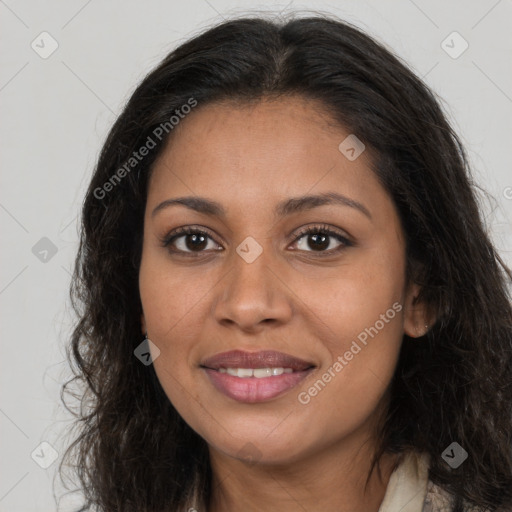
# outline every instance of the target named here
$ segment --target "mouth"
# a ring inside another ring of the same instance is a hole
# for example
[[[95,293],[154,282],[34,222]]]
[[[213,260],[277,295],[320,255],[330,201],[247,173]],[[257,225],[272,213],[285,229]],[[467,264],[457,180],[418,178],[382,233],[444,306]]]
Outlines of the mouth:
[[[239,402],[252,403],[268,401],[284,394],[296,386],[311,373],[316,366],[312,363],[284,353],[273,351],[262,351],[253,353],[237,350],[218,354],[205,360],[200,366],[205,372],[215,389],[230,398]]]

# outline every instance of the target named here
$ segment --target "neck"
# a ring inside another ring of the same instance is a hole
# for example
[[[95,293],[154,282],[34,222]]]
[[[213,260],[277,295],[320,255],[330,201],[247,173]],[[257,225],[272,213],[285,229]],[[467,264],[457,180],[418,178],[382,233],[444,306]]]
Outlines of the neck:
[[[210,456],[213,477],[212,496],[208,512],[257,511],[276,512],[284,510],[301,510],[329,512],[377,512],[384,497],[390,476],[397,463],[397,455],[385,454],[376,466],[366,486],[367,477],[370,470],[372,453],[370,443],[361,443],[356,449],[347,447],[342,444],[336,447],[330,446],[322,451],[309,454],[298,462],[283,464],[270,464],[260,463],[251,465],[211,450]]]

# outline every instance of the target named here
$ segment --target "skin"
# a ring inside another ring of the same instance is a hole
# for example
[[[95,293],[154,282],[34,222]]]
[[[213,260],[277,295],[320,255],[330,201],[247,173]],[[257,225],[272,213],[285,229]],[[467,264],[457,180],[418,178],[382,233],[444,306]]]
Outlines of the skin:
[[[425,331],[425,310],[413,301],[419,287],[405,282],[405,242],[400,220],[392,201],[371,170],[368,150],[352,162],[343,156],[337,147],[350,133],[330,120],[317,102],[296,96],[247,104],[219,103],[200,106],[177,126],[156,163],[149,183],[139,284],[143,308],[142,329],[161,352],[153,364],[164,391],[183,418],[209,445],[214,484],[209,511],[264,510],[269,512],[286,510],[371,512],[378,510],[397,459],[389,454],[380,460],[381,477],[374,471],[365,493],[364,486],[376,440],[379,416],[386,408],[389,387],[396,365],[403,334],[420,337]],[[265,403],[239,404],[216,390],[198,364],[206,358],[235,348],[250,351],[272,349],[313,362],[317,368],[294,389]],[[397,302],[403,307],[325,387],[305,405],[297,400],[298,393],[311,387],[350,347],[354,339]],[[288,198],[336,191],[366,207],[371,217],[347,205],[325,205],[277,218],[273,212],[276,204]],[[193,195],[219,202],[227,212],[225,218],[196,212],[178,204],[151,214],[157,205],[168,199]],[[204,229],[212,239],[198,253],[186,235],[174,241],[175,254],[161,242],[169,232],[184,225]],[[333,236],[327,248],[319,250],[308,234],[297,240],[299,228],[324,226],[339,232],[353,243],[345,247]],[[235,250],[248,235],[257,241],[263,252],[254,262],[248,264]],[[332,253],[322,258],[321,250]]]

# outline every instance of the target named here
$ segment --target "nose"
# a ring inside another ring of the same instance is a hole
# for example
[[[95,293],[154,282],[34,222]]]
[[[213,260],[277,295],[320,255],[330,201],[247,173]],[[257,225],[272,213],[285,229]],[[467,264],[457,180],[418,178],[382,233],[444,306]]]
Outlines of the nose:
[[[292,298],[293,294],[286,285],[275,264],[271,260],[271,249],[266,249],[257,259],[250,263],[246,261],[235,252],[230,259],[228,272],[218,284],[217,295],[214,306],[214,314],[216,321],[225,326],[236,326],[245,332],[259,332],[269,324],[281,325],[289,321],[293,315]]]

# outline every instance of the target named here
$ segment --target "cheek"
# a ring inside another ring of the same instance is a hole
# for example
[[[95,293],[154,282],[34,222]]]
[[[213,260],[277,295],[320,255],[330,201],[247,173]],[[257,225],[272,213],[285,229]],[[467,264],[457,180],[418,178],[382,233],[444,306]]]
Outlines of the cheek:
[[[156,251],[148,249],[143,254],[139,274],[139,289],[149,338],[158,348],[160,352],[153,365],[158,378],[167,396],[186,421],[191,411],[201,398],[194,385],[195,376],[190,371],[197,361],[197,341],[204,337],[204,329],[209,311],[208,304],[218,279],[213,273],[196,271],[192,267],[171,268],[168,258]]]
[[[333,356],[345,351],[346,341],[354,339],[362,332],[378,323],[376,327],[389,333],[390,340],[401,340],[401,315],[396,306],[392,308],[393,304],[401,304],[403,300],[404,280],[404,260],[399,250],[394,249],[387,254],[356,256],[345,264],[320,275],[310,276],[306,279],[299,281],[294,289],[307,306],[312,315],[317,317],[317,321],[325,330],[322,337],[327,341],[329,350]],[[381,317],[389,310],[389,314],[382,321]],[[399,321],[387,322],[397,317]],[[384,321],[387,329],[381,329]]]
[[[318,380],[302,389],[305,393],[303,402],[310,400],[314,410],[328,421],[340,421],[357,424],[370,414],[384,394],[392,378],[397,362],[403,335],[403,307],[404,261],[399,247],[377,257],[363,258],[334,271],[330,280],[318,280],[319,286],[311,288],[305,300],[311,314],[309,322],[316,321],[317,337],[329,354],[329,361],[322,368]]]
[[[374,304],[370,310],[367,304],[364,316],[359,309],[353,318],[348,317],[354,312],[351,305],[348,310],[340,311],[337,317],[330,320],[330,333],[325,333],[324,344],[329,353],[329,359],[312,381],[300,389],[297,396],[305,417],[313,418],[325,433],[334,440],[338,436],[346,435],[363,425],[373,417],[380,405],[392,379],[398,359],[402,337],[402,311],[400,302],[380,304],[378,300],[377,308]],[[336,337],[328,337],[331,332],[337,333]],[[311,432],[312,439],[316,432]]]
[[[197,315],[201,312],[202,302],[206,299],[205,294],[213,286],[213,282],[209,285],[207,273],[200,276],[189,269],[185,271],[179,269],[173,270],[166,259],[149,254],[143,256],[139,276],[139,290],[148,332],[155,341],[162,343],[167,340],[179,338],[184,329],[193,329],[197,324]]]
[[[200,398],[197,394],[190,376],[190,369],[187,362],[190,358],[193,341],[199,334],[194,332],[200,324],[197,320],[200,296],[196,297],[197,287],[191,286],[191,281],[179,280],[179,272],[171,276],[163,271],[156,262],[142,259],[139,281],[140,294],[149,338],[159,349],[159,355],[154,359],[153,366],[158,379],[165,393],[170,401],[188,423],[195,417],[200,417],[200,410],[196,410],[191,416],[194,406]]]

